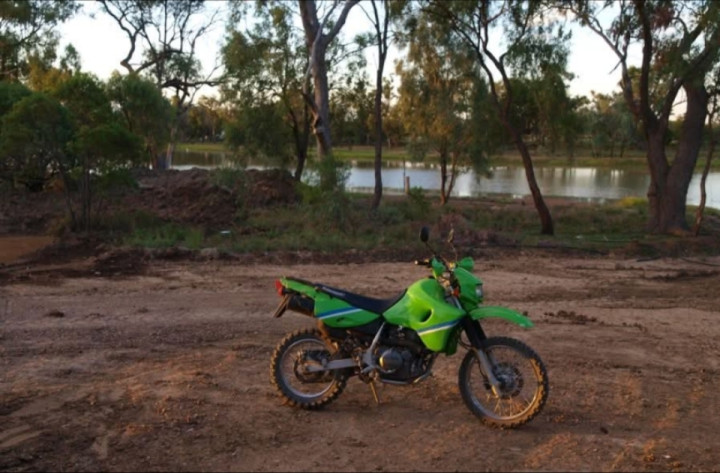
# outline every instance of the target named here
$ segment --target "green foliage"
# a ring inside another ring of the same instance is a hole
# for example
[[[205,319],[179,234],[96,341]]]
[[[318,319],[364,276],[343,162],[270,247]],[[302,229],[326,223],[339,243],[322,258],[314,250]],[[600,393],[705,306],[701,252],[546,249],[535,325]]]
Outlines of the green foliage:
[[[0,179],[13,180],[24,185],[30,190],[40,191],[52,174],[54,169],[67,153],[67,146],[73,135],[72,121],[68,112],[58,101],[42,93],[33,93],[20,100],[2,119],[2,128],[0,132]]]
[[[308,179],[308,183],[317,187],[321,194],[340,192],[344,191],[345,185],[350,175],[350,167],[349,163],[337,160],[331,155],[326,158],[312,163]]]
[[[204,230],[199,228],[182,226],[175,224],[162,224],[162,225],[146,228],[144,227],[136,228],[132,234],[125,239],[125,244],[142,247],[153,248],[163,248],[175,246],[180,246],[192,249],[200,249],[203,245],[205,238]]]
[[[112,105],[120,110],[122,120],[129,131],[141,137],[143,141],[147,162],[155,164],[157,157],[169,140],[170,130],[174,115],[172,106],[162,95],[159,89],[150,81],[142,78],[135,74],[121,75],[114,73],[107,83],[107,93]]]
[[[258,158],[265,162],[269,162],[276,166],[283,166],[290,162],[293,153],[291,129],[284,124],[283,110],[277,105],[269,103],[250,106],[245,106],[237,110],[232,120],[226,124],[226,143],[228,147],[247,159]]]
[[[83,128],[79,131],[70,148],[77,154],[88,156],[94,164],[93,168],[100,171],[113,169],[118,166],[130,166],[137,163],[142,153],[142,147],[140,138],[131,132],[121,124],[112,122],[98,125],[92,128]]]
[[[102,82],[93,75],[84,73],[78,73],[64,81],[54,90],[53,96],[59,100],[71,114],[76,128],[88,128],[109,122],[114,119],[110,102]]]
[[[401,80],[398,108],[404,119],[405,130],[408,136],[408,151],[414,160],[422,160],[431,149],[438,153],[441,164],[441,200],[445,203],[451,194],[453,182],[462,169],[474,161],[479,165],[487,156],[490,146],[488,129],[482,109],[489,106],[487,93],[483,93],[487,86],[480,78],[478,68],[471,51],[447,30],[437,23],[427,14],[420,14],[413,23],[412,29],[407,32],[408,55],[407,61],[398,63],[397,69]],[[469,151],[479,153],[471,157]]]
[[[303,37],[293,25],[293,5],[287,2],[259,2],[253,5],[247,2],[233,5],[233,15],[243,17],[252,9],[256,22],[254,27],[245,31],[231,30],[222,49],[227,79],[222,89],[223,99],[236,105],[230,121],[226,126],[226,143],[232,148],[243,151],[245,155],[268,157],[277,165],[285,165],[293,159],[303,160],[306,155],[310,136],[310,114],[302,93],[305,79],[304,72],[307,68],[307,48]]]
[[[420,219],[424,216],[428,215],[430,208],[430,202],[427,198],[422,188],[414,186],[409,189],[407,196],[409,206],[405,216],[409,219]]]
[[[6,114],[12,109],[13,105],[25,97],[31,94],[31,92],[27,87],[20,83],[16,82],[0,81],[0,118]]]
[[[235,167],[222,167],[211,170],[210,181],[215,185],[229,189],[234,191],[238,198],[235,203],[236,207],[235,222],[241,222],[247,219],[249,209],[246,204],[248,189],[248,177],[244,169]]]
[[[57,33],[53,30],[56,26],[70,18],[80,7],[80,3],[67,1],[25,0],[0,1],[0,80],[20,81],[26,78],[29,72],[31,61],[40,59],[47,63],[55,59],[55,51],[58,41]]]

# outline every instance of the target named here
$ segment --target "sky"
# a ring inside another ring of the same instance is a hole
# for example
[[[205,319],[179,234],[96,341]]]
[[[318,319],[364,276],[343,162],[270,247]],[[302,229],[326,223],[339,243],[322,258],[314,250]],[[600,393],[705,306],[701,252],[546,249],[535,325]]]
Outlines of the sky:
[[[84,2],[83,11],[60,27],[61,51],[67,43],[72,43],[81,56],[83,70],[94,73],[101,79],[106,80],[114,70],[126,71],[119,63],[126,55],[129,45],[129,39],[111,17],[99,12],[96,2]],[[571,96],[581,95],[590,96],[590,91],[609,93],[616,91],[620,76],[620,71],[617,67],[617,59],[606,44],[594,33],[584,28],[573,27],[568,69],[576,76],[569,84],[569,92]],[[224,22],[220,21],[209,34],[201,38],[197,48],[198,56],[206,71],[210,71],[215,64],[219,64],[218,54],[225,32]],[[344,30],[348,35],[365,30],[368,24],[364,13],[356,6],[351,12]],[[372,79],[377,62],[374,47],[367,51],[368,75]],[[399,56],[390,52],[385,71],[394,71],[392,61]],[[200,91],[200,95],[215,95],[213,91],[208,88]],[[631,63],[639,63],[639,57],[630,56]],[[224,2],[209,2],[221,6]]]

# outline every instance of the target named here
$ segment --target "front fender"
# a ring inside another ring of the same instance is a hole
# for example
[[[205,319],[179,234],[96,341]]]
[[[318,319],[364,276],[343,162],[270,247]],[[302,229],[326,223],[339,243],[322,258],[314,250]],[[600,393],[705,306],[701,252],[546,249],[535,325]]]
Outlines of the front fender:
[[[530,328],[534,325],[530,319],[514,310],[499,306],[482,306],[468,312],[470,316],[473,320],[477,320],[492,317],[501,318],[525,328]]]

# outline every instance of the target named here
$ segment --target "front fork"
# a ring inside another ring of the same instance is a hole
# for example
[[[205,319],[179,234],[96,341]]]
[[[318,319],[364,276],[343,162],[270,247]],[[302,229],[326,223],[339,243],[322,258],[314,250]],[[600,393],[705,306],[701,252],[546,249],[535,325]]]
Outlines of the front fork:
[[[493,368],[493,362],[482,347],[483,341],[487,338],[479,322],[468,317],[464,317],[461,322],[463,328],[467,336],[470,343],[469,349],[472,350],[476,357],[478,359],[495,395],[497,395],[500,387],[500,383],[495,376]]]

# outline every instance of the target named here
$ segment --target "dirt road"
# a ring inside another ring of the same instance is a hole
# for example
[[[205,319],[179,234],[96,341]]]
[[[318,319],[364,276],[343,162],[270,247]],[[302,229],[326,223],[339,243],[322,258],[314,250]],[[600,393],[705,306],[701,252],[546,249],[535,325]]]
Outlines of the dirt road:
[[[321,412],[305,412],[283,406],[268,380],[269,359],[274,346],[287,331],[312,325],[310,318],[290,313],[278,320],[270,317],[278,301],[272,281],[280,275],[295,275],[379,297],[390,296],[426,273],[412,264],[383,263],[339,265],[240,264],[236,261],[155,261],[135,275],[93,274],[91,261],[70,272],[58,267],[18,269],[0,285],[0,470],[7,471],[579,471],[712,471],[720,466],[720,378],[720,259],[664,259],[649,261],[525,256],[519,252],[478,262],[475,268],[485,282],[487,302],[526,311],[537,326],[527,331],[499,321],[486,324],[488,334],[514,336],[530,344],[547,363],[551,392],[544,412],[518,431],[496,431],[483,426],[463,405],[456,384],[460,356],[439,358],[432,378],[415,387],[381,386],[381,405],[375,405],[369,388],[354,378],[341,398]]]

